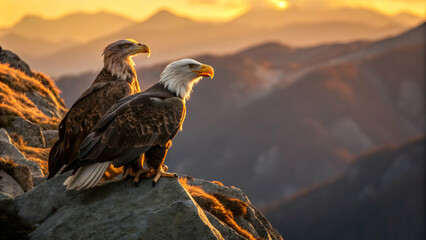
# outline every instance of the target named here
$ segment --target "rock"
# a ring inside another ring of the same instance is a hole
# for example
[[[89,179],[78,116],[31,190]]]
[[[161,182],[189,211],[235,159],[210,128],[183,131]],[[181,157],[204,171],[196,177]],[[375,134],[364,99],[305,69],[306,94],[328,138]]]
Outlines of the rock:
[[[130,179],[107,183],[91,189],[82,191],[67,191],[62,184],[70,173],[51,178],[25,194],[14,199],[12,204],[8,205],[6,212],[16,212],[14,217],[19,220],[21,228],[26,231],[32,229],[28,237],[32,239],[223,239],[232,240],[255,239],[283,239],[257,209],[253,207],[245,194],[239,188],[223,186],[199,179],[188,180],[182,185],[175,178],[162,178],[153,189],[151,180],[142,179],[137,188]],[[199,204],[200,198],[189,191],[187,186],[194,186],[198,189],[203,189],[204,194],[208,191],[212,196],[226,208],[225,212],[233,216],[233,222],[239,226],[230,226],[229,221],[225,221],[212,210],[208,210],[203,203]],[[232,206],[235,202],[239,206]]]
[[[7,194],[13,197],[16,197],[21,195],[25,193],[24,192],[20,186],[14,179],[14,178],[2,170],[0,170],[0,192],[6,193]]]
[[[49,117],[56,117],[60,119],[62,117],[63,113],[62,109],[58,108],[55,104],[54,100],[50,98],[49,94],[46,96],[42,96],[39,92],[33,91],[29,91],[31,92],[26,92],[25,94],[37,107],[42,113]]]
[[[0,49],[0,63],[8,63],[10,66],[11,67],[19,70],[23,72],[29,76],[33,77],[35,75],[34,74],[31,70],[28,64],[21,60],[17,55],[10,51],[2,49]]]
[[[4,128],[1,128],[0,131],[0,157],[8,157],[11,159],[18,159],[22,158],[25,159],[24,155],[13,145],[9,136],[7,132]]]
[[[22,159],[12,159],[15,163],[24,165],[28,166],[31,174],[31,177],[44,177],[44,173],[43,173],[41,168],[39,164],[35,162],[28,160],[24,158]]]
[[[218,230],[214,228],[208,220],[203,211],[179,183],[176,179],[168,178],[161,178],[157,185],[153,189],[151,180],[141,180],[139,187],[135,187],[132,181],[126,180],[110,184],[83,191],[66,191],[63,182],[67,176],[61,175],[43,183],[24,195],[14,200],[19,217],[36,228],[29,236],[33,239],[223,239]]]
[[[282,237],[279,233],[262,214],[262,213],[253,206],[246,195],[241,189],[234,187],[228,187],[204,180],[191,178],[186,178],[183,183],[184,186],[192,186],[201,188],[204,192],[193,191],[192,187],[185,187],[193,197],[198,204],[205,210],[208,217],[213,226],[218,229],[225,239],[239,239],[243,236],[248,239],[282,239]],[[212,198],[214,203],[210,203],[206,197],[202,196],[208,194],[208,198]],[[217,211],[217,209],[224,208],[224,211]],[[231,220],[227,219],[227,217],[231,216]],[[227,225],[227,229],[223,227]],[[213,216],[216,220],[212,219]]]
[[[7,158],[11,160],[17,164],[22,164],[28,166],[32,177],[44,177],[44,175],[41,169],[40,165],[35,162],[27,160],[23,154],[13,145],[9,136],[6,130],[2,128],[1,130],[0,128],[0,158]]]
[[[35,187],[46,181],[46,177],[32,177],[32,179],[34,187]]]
[[[43,135],[45,139],[46,147],[51,147],[57,141],[59,137],[58,136],[58,130],[42,130]]]
[[[9,136],[7,132],[4,128],[0,128],[0,142],[6,142],[11,143],[11,141]]]
[[[224,223],[208,212],[206,210],[205,213],[211,223],[221,234],[224,239],[229,240],[244,240],[247,239],[243,237],[236,232],[236,231],[229,227]]]
[[[9,200],[14,198],[9,194],[2,192],[0,192],[0,201],[4,200],[6,200],[4,199]]]
[[[13,177],[19,185],[20,185],[24,192],[27,192],[33,188],[33,183],[29,167],[25,165],[17,164],[12,169],[13,173]]]
[[[30,122],[20,117],[15,117],[8,127],[7,128],[7,132],[10,134],[15,133],[19,135],[26,142],[28,146],[37,147],[45,147],[45,142],[44,137],[41,131],[41,127]]]
[[[4,240],[15,239],[28,239],[28,234],[33,231],[33,227],[26,223],[20,218],[17,215],[16,208],[12,197],[8,194],[0,193],[0,233],[1,231],[0,239]]]
[[[201,179],[191,178],[187,178],[187,183],[193,186],[198,186],[202,188],[205,192],[212,194],[217,193],[225,195],[231,198],[235,198],[247,203],[251,204],[251,203],[246,194],[240,189],[232,186],[230,187],[223,186],[212,182]]]

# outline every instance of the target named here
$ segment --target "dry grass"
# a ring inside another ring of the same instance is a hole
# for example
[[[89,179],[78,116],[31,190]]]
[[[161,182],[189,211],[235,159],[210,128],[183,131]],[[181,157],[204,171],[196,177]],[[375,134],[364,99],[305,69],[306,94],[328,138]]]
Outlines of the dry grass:
[[[39,164],[42,170],[45,175],[48,174],[48,160],[50,149],[51,148],[40,148],[28,146],[20,136],[16,134],[12,134],[11,137],[12,142],[23,154],[27,160],[33,161]]]
[[[251,233],[244,229],[235,222],[235,217],[244,216],[247,214],[247,204],[237,199],[233,199],[226,196],[222,194],[214,194],[212,195],[207,193],[199,186],[194,186],[187,184],[187,178],[180,178],[179,180],[181,184],[190,194],[201,208],[206,211],[210,213],[220,220],[233,229],[239,234],[244,237],[251,240],[255,239]]]
[[[36,72],[34,78],[40,81],[40,83],[46,87],[54,96],[56,99],[60,99],[59,92],[60,94],[60,91],[54,83],[48,76],[43,73],[39,72]],[[59,104],[65,107],[65,106],[63,103],[63,101],[59,101]]]
[[[42,96],[50,100],[61,111],[65,112],[65,107],[62,100],[59,97],[59,91],[51,79],[41,73],[36,73],[36,77],[30,77],[18,70],[10,68],[8,64],[0,64],[0,125],[7,126],[13,117],[17,116],[21,117],[46,129],[53,129],[57,127],[60,121],[60,119],[56,117],[49,117],[42,113],[37,107],[24,93],[31,91],[36,91]]]
[[[16,163],[12,160],[7,157],[1,157],[0,160],[0,170],[2,170],[12,176],[13,174],[13,167],[16,166]]]

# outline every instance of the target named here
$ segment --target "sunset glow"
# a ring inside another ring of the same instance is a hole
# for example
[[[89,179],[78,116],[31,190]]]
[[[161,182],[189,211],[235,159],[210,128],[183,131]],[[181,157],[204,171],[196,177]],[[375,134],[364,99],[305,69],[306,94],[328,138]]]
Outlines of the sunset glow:
[[[306,8],[332,8],[341,7],[364,8],[375,10],[387,14],[397,14],[404,11],[424,17],[424,11],[426,4],[422,1],[384,0],[379,1],[363,0],[357,0],[353,1],[345,0],[337,0],[333,1],[321,0],[215,0],[175,0],[151,1],[129,0],[116,1],[108,0],[103,1],[89,0],[63,0],[59,1],[53,0],[2,0],[0,3],[0,27],[9,27],[16,23],[26,15],[35,15],[50,19],[59,18],[67,14],[78,12],[95,13],[101,11],[105,11],[122,15],[137,21],[142,21],[161,9],[168,9],[178,15],[188,17],[195,20],[206,21],[225,21],[230,20],[242,14],[250,9],[256,9],[260,7],[266,7],[273,8],[277,10],[284,10],[291,7]]]
[[[289,6],[289,5],[288,1],[282,0],[270,0],[276,7],[279,10],[284,10],[288,8]]]

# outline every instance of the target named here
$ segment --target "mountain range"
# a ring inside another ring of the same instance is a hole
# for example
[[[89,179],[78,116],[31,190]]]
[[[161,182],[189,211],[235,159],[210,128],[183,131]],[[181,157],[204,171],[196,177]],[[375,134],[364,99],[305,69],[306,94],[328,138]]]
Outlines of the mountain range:
[[[167,165],[177,173],[238,185],[252,197],[253,202],[259,206],[290,196],[295,192],[343,172],[358,155],[372,148],[385,144],[396,144],[425,133],[424,91],[425,85],[424,58],[426,25],[423,24],[400,35],[374,42],[355,42],[344,44],[327,44],[313,47],[297,48],[275,43],[262,44],[230,55],[218,56],[206,55],[195,58],[214,67],[216,72],[214,80],[205,80],[196,87],[187,105],[187,115],[183,129],[174,142],[173,148],[168,155]],[[96,73],[86,73],[74,76],[70,75],[57,80],[57,85],[62,91],[62,95],[68,107],[94,79]],[[146,88],[157,81],[160,73],[167,63],[137,69],[142,88]]]
[[[34,68],[56,77],[66,74],[74,74],[101,68],[101,51],[108,44],[119,39],[128,38],[133,38],[149,45],[152,50],[152,57],[148,60],[141,58],[134,58],[138,65],[151,65],[179,58],[207,53],[214,54],[227,54],[234,53],[248,47],[268,41],[273,41],[293,46],[309,46],[327,43],[346,42],[357,40],[372,40],[399,33],[421,22],[421,18],[407,14],[389,16],[365,9],[343,9],[307,11],[306,10],[290,9],[285,11],[265,10],[252,10],[226,23],[197,22],[184,17],[178,16],[167,10],[162,10],[141,22],[136,22],[120,16],[108,13],[88,14],[79,13],[71,14],[55,20],[47,20],[34,16],[28,16],[11,28],[3,30],[0,39],[0,43],[5,48],[12,49],[26,59]]]
[[[38,16],[30,15],[26,16],[8,30],[8,33],[31,39],[40,39],[54,43],[66,41],[69,42],[87,42],[105,35],[107,35],[123,28],[135,22],[122,16],[105,12],[100,12],[92,14],[77,12],[55,19],[48,20]]]
[[[424,180],[425,172],[425,137],[420,137],[398,146],[388,146],[375,149],[361,156],[354,161],[343,174],[329,179],[312,187],[303,190],[286,199],[272,204],[264,211],[273,224],[286,238],[299,240],[306,239],[424,239],[426,235],[424,226],[425,220],[424,212],[425,192],[424,194],[425,184]]]

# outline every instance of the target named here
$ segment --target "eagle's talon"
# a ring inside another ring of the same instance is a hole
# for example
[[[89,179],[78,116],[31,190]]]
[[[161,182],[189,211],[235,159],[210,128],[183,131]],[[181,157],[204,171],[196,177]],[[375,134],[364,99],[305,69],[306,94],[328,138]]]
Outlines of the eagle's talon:
[[[174,173],[174,177],[178,179],[178,177],[179,179],[178,174]]]
[[[152,183],[152,187],[154,188],[156,183],[154,180]]]
[[[162,166],[163,171],[166,172],[168,171],[168,166],[164,164]]]
[[[134,184],[137,188],[138,186],[138,182],[134,182]]]

